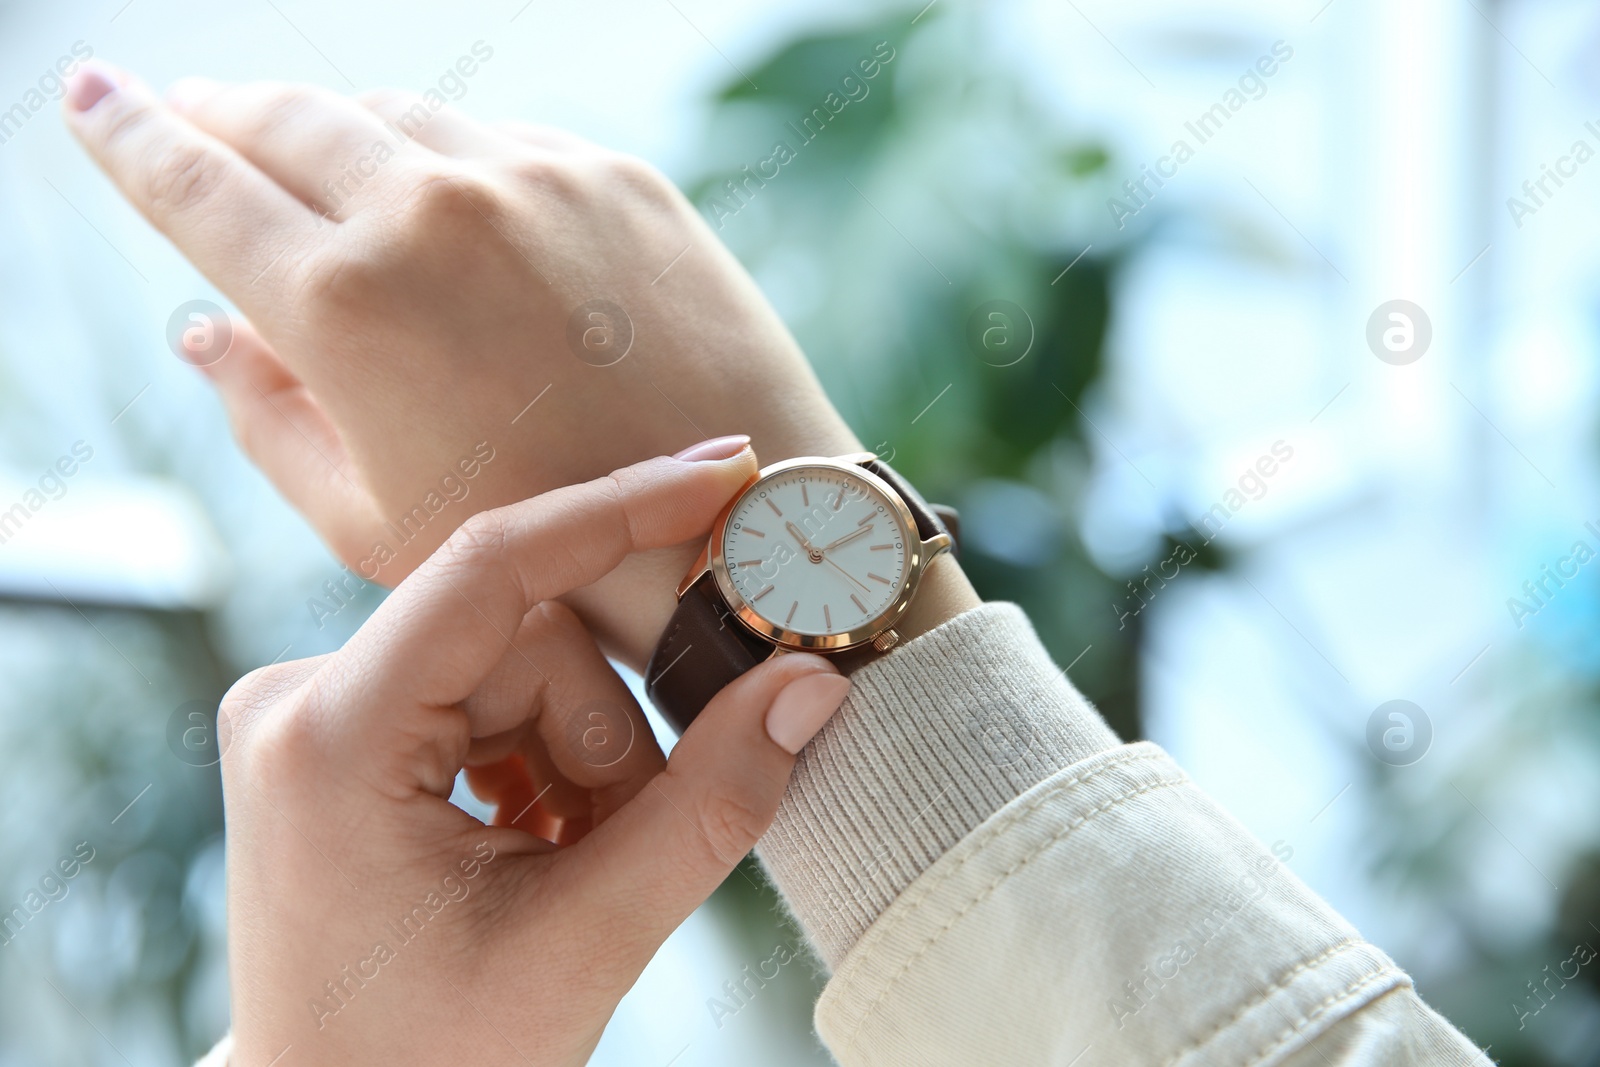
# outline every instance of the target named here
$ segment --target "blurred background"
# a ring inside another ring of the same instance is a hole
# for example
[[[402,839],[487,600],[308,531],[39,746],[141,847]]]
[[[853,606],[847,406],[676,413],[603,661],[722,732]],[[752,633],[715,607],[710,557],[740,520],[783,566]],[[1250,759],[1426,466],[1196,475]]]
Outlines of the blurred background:
[[[1542,999],[1530,987],[1600,938],[1600,507],[1596,502],[1600,247],[1600,9],[1578,0],[1119,0],[735,5],[724,0],[401,2],[111,0],[0,5],[0,224],[0,911],[34,896],[46,904],[0,943],[0,1064],[169,1064],[198,1056],[227,1028],[221,803],[210,724],[219,695],[249,668],[335,649],[376,605],[238,454],[210,389],[167,348],[168,319],[188,300],[223,300],[124,204],[62,130],[47,72],[89,51],[163,84],[185,74],[421,90],[480,39],[495,51],[455,105],[478,117],[549,121],[651,160],[679,181],[777,305],[862,439],[965,517],[965,564],[985,595],[1024,604],[1056,657],[1125,738],[1154,738],[1314,887],[1413,974],[1421,993],[1504,1065],[1600,1064],[1600,963]],[[619,1011],[594,1060],[601,1064],[826,1064],[808,1017],[820,976],[798,961],[720,1027],[707,1003],[729,979],[795,941],[752,862],[670,941]],[[810,141],[792,132],[869,55],[882,71]],[[731,200],[723,183],[770,156],[781,138],[795,154],[756,194]],[[81,861],[70,882],[42,883],[64,858]]]

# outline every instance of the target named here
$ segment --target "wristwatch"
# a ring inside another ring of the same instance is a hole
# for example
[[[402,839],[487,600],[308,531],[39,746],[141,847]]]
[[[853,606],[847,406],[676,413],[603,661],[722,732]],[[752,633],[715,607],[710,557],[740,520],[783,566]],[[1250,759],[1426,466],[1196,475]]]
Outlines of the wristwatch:
[[[868,656],[889,651],[900,639],[894,627],[906,613],[933,558],[956,548],[955,510],[928,504],[904,478],[870,452],[834,457],[800,457],[762,468],[717,516],[704,550],[678,587],[678,605],[645,670],[646,692],[680,735],[719,690],[762,661],[790,650],[830,655],[858,650]]]

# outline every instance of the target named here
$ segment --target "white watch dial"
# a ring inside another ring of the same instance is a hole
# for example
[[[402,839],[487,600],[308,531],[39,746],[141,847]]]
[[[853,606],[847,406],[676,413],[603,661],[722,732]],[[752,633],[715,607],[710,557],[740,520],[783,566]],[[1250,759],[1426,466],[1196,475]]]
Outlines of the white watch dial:
[[[798,467],[774,473],[755,484],[737,504],[726,525],[722,550],[733,583],[749,608],[778,628],[809,636],[835,635],[859,629],[882,614],[894,603],[905,585],[911,538],[889,498],[858,475],[830,467]]]

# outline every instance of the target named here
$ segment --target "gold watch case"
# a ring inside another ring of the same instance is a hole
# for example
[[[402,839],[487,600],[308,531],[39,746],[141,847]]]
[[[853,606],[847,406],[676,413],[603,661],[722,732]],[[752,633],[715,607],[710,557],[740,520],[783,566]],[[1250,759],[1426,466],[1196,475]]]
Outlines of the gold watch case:
[[[828,653],[842,651],[872,643],[892,629],[905,614],[915,596],[923,575],[932,560],[954,546],[950,535],[942,533],[927,540],[919,540],[917,524],[900,493],[882,479],[860,465],[876,458],[873,453],[864,452],[835,457],[797,457],[762,468],[725,506],[715,520],[704,549],[679,586],[680,598],[708,572],[712,574],[718,589],[733,614],[748,629],[783,649]],[[908,554],[905,582],[895,599],[881,614],[857,628],[837,634],[813,635],[793,632],[760,616],[744,599],[735,586],[723,550],[727,525],[740,502],[764,479],[800,467],[826,467],[873,487],[888,501],[907,534]]]

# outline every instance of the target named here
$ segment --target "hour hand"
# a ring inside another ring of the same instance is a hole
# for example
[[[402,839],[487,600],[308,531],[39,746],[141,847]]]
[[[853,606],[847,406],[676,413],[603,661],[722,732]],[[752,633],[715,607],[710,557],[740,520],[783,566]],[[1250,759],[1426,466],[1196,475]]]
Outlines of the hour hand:
[[[791,520],[785,523],[787,529],[805,551],[809,554],[815,554],[817,551],[806,538],[802,532]]]
[[[866,534],[872,529],[873,525],[869,523],[868,525],[862,526],[825,546],[822,551],[826,552]]]

